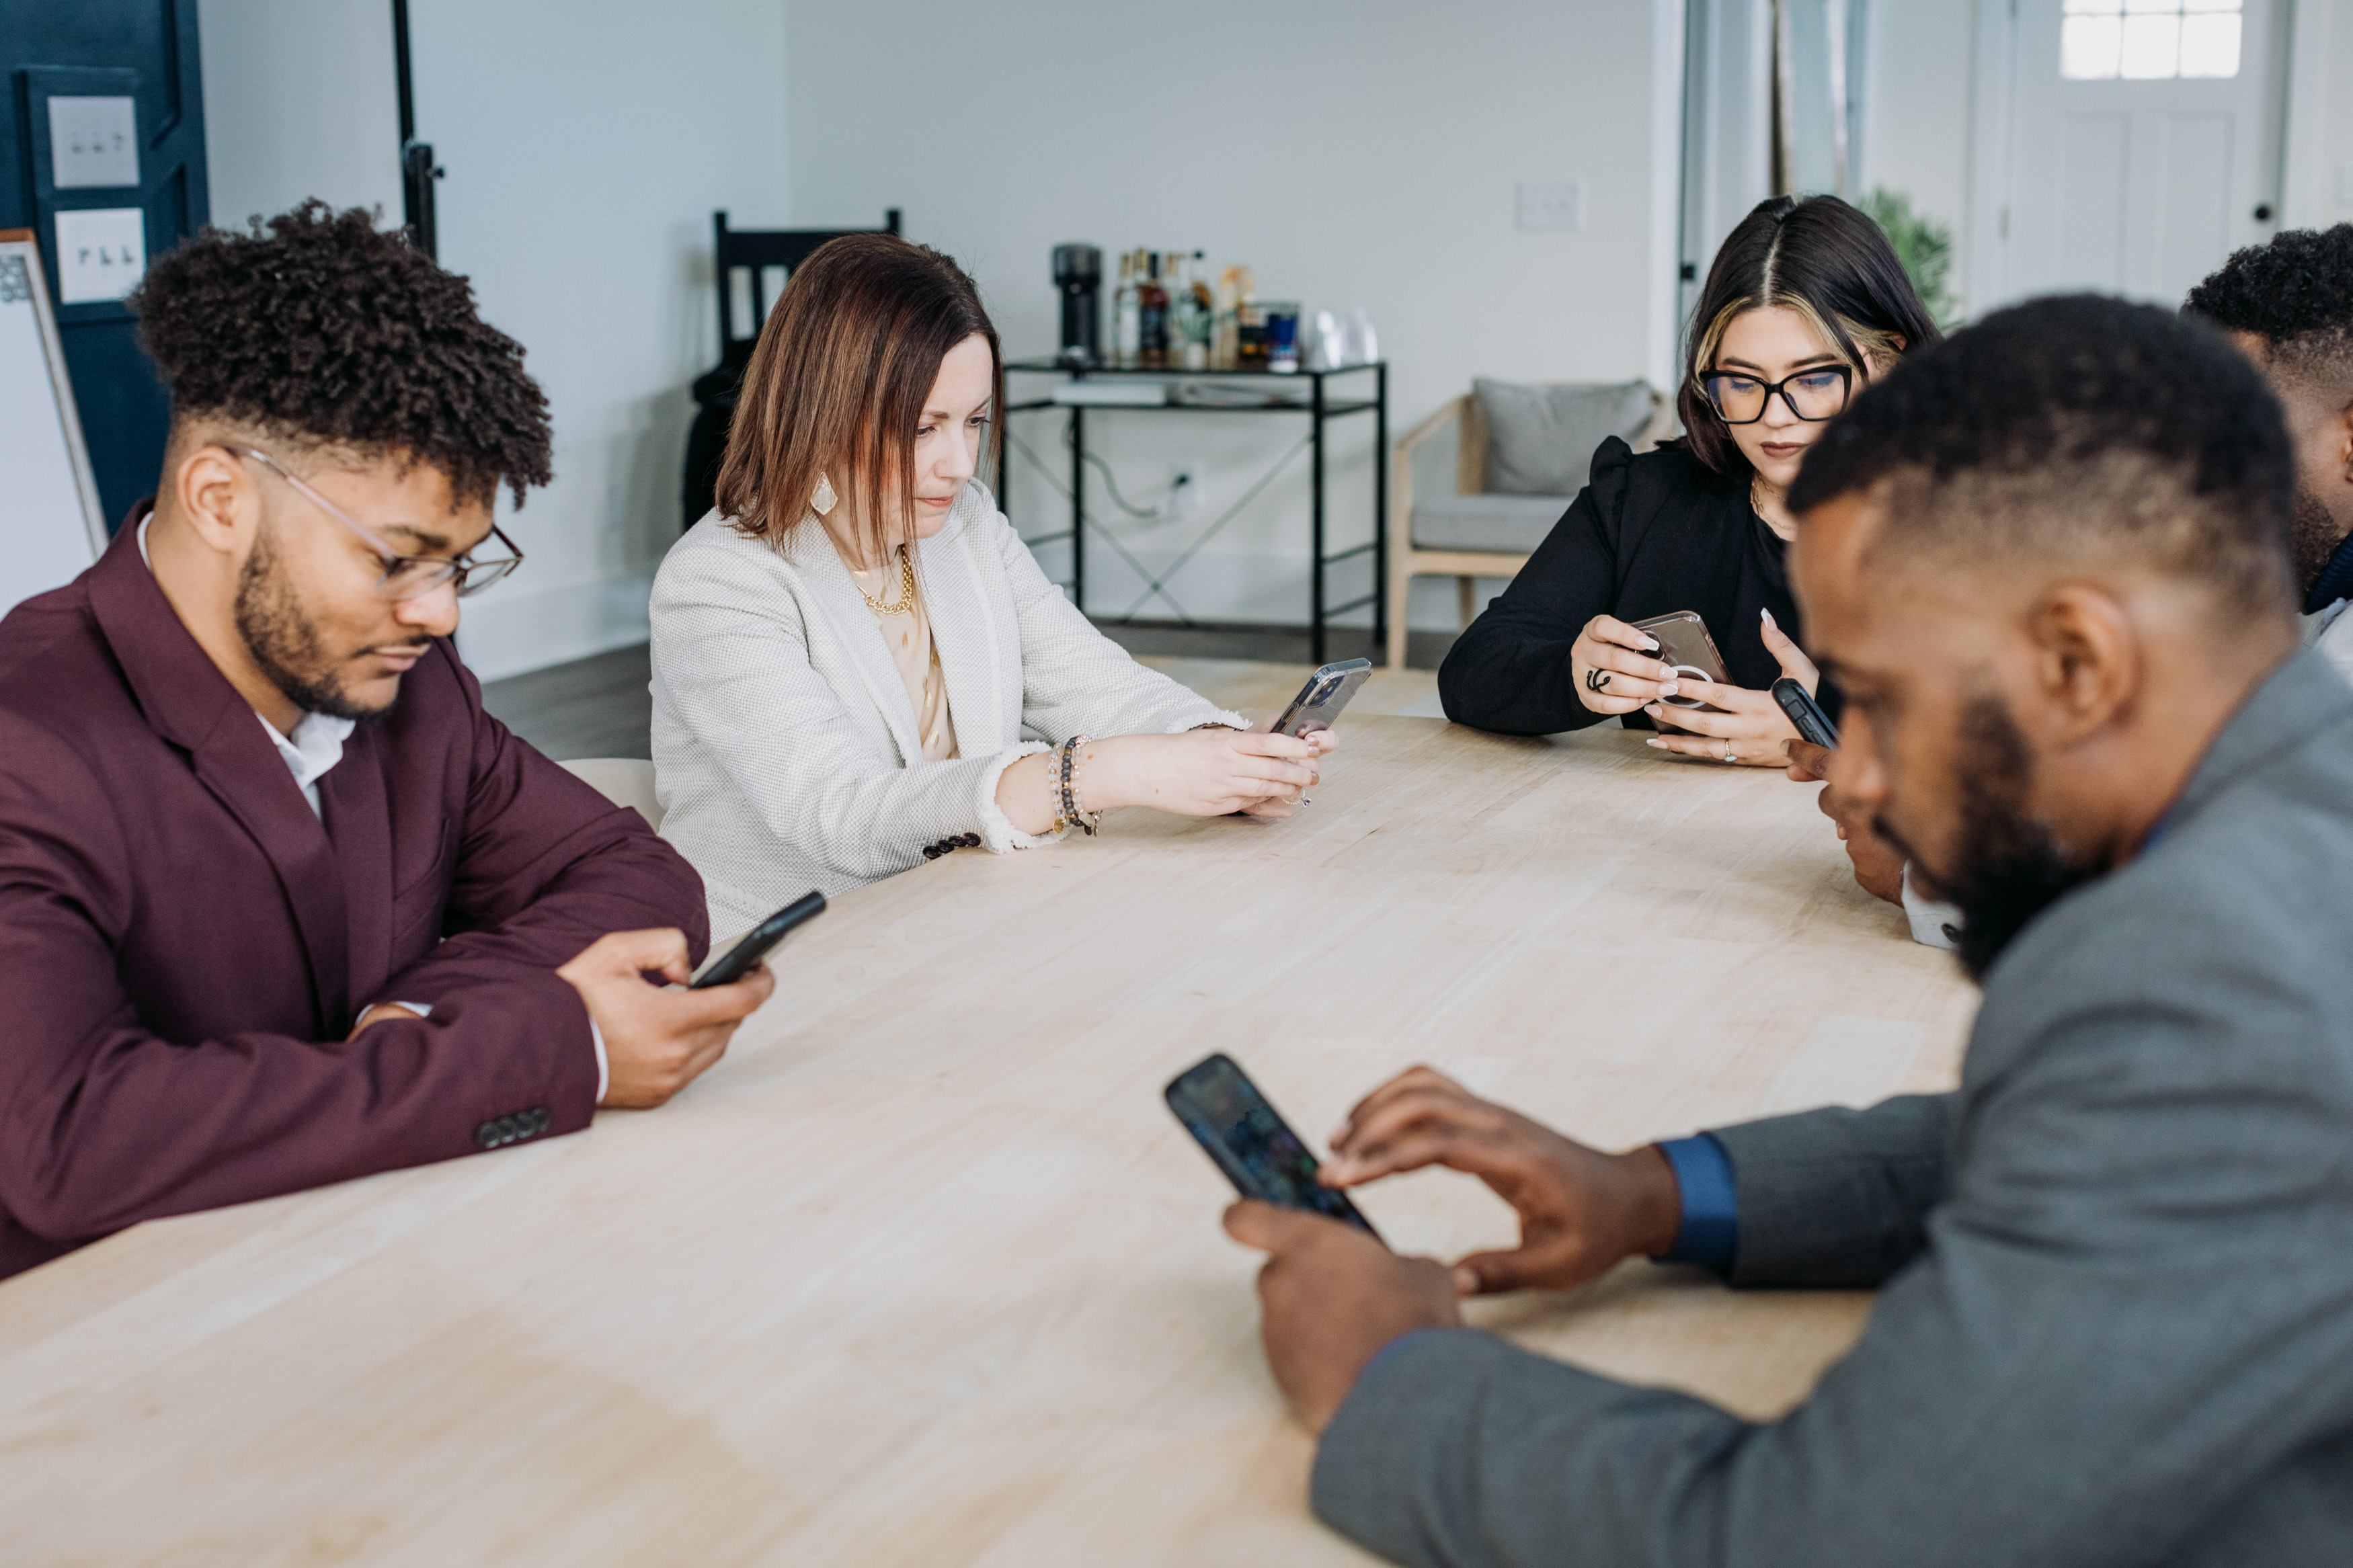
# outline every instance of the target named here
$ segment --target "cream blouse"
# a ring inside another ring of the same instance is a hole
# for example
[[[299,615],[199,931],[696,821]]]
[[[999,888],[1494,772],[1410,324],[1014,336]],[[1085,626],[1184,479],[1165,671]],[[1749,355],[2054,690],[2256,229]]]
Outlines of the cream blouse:
[[[902,581],[896,552],[881,570],[850,572],[886,640],[915,714],[923,761],[934,762],[956,759],[959,753],[939,655],[919,591],[908,595],[905,609],[889,615],[874,608],[875,601],[892,605],[900,598]]]

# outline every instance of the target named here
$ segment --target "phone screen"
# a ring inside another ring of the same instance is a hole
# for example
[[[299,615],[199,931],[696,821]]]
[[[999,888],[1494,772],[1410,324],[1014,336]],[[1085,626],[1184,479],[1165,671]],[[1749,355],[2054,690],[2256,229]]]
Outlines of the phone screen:
[[[813,890],[764,920],[691,983],[691,988],[698,989],[731,984],[742,978],[794,928],[824,910],[827,906],[823,893]]]
[[[1243,1196],[1283,1205],[1308,1209],[1345,1222],[1378,1237],[1373,1228],[1342,1190],[1323,1185],[1315,1179],[1319,1163],[1239,1066],[1224,1055],[1216,1053],[1170,1081],[1164,1094],[1171,1109]]]

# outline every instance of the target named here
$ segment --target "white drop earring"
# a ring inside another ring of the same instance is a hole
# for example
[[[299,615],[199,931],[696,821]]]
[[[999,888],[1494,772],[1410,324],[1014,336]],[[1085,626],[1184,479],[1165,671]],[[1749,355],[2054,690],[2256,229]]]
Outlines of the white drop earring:
[[[839,499],[827,476],[821,470],[810,503],[812,510],[822,519],[838,504]]]

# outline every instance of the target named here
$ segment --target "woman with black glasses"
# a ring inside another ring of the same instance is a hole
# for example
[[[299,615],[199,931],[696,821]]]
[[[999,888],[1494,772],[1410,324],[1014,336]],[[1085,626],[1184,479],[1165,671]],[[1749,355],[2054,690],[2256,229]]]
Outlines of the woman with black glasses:
[[[1687,435],[1640,457],[1613,437],[1593,455],[1588,484],[1512,584],[1460,637],[1439,671],[1441,700],[1452,721],[1494,731],[1537,734],[1577,730],[1615,716],[1630,728],[1672,727],[1649,742],[1660,749],[1739,764],[1785,766],[1795,730],[1768,692],[1785,672],[1814,689],[1784,561],[1796,528],[1783,500],[1805,451],[1852,395],[1907,350],[1941,336],[1880,228],[1859,210],[1831,195],[1761,203],[1730,235],[1717,255],[1692,321],[1677,408]],[[1655,640],[1632,623],[1683,610],[1699,614],[1723,659],[1728,682],[1716,684],[1660,661]],[[1820,693],[1834,714],[1836,693]]]

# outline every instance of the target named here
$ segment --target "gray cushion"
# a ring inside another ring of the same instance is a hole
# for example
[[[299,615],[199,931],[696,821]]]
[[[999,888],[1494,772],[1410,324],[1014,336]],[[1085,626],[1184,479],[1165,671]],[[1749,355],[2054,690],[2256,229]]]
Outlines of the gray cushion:
[[[1572,496],[1480,495],[1440,496],[1417,500],[1411,510],[1410,534],[1413,545],[1419,549],[1477,551],[1524,554],[1532,552],[1571,504]]]
[[[1498,495],[1572,495],[1585,485],[1593,454],[1605,438],[1613,435],[1632,443],[1651,420],[1651,391],[1646,382],[1545,386],[1478,379],[1472,384],[1489,430],[1484,489]]]

